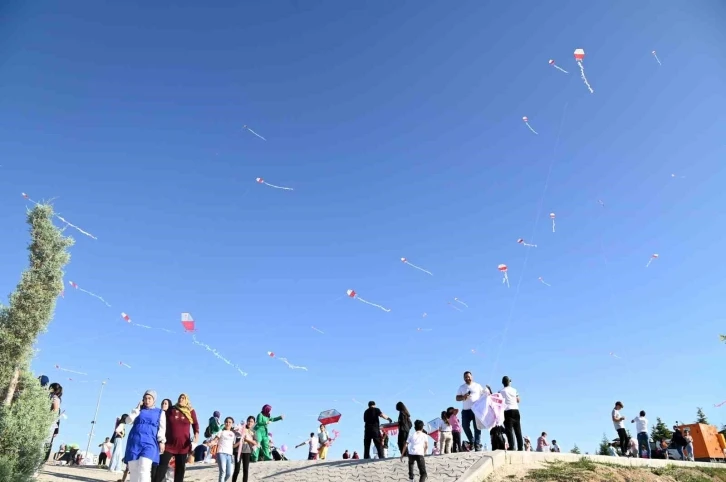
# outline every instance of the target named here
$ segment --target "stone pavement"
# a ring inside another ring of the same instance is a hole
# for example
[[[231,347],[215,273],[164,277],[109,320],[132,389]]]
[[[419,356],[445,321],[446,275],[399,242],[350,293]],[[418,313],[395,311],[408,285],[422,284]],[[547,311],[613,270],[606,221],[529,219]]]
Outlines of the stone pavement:
[[[291,461],[287,462],[269,462],[252,464],[250,482],[335,482],[339,481],[362,482],[408,481],[408,464],[396,458],[381,460]],[[499,468],[508,464],[528,466],[555,461],[575,462],[584,456],[572,454],[524,452],[500,452],[465,453],[425,457],[429,482],[482,482]],[[115,482],[120,478],[118,474],[112,474],[103,469],[89,468],[46,466],[41,472],[38,482]],[[696,465],[726,469],[726,464],[717,464],[622,458],[590,455],[586,457],[596,462],[636,467],[664,467],[670,464],[687,467]],[[217,482],[219,473],[215,464],[196,464],[187,467],[185,482]]]

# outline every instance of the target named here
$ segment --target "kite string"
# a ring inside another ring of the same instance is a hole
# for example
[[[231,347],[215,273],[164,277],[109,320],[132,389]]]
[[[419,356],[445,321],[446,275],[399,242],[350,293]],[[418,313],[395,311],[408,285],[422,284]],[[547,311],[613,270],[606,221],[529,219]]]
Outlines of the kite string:
[[[534,242],[537,229],[543,209],[545,199],[554,165],[556,161],[556,156],[567,111],[568,103],[566,103],[564,107],[552,155],[542,192],[540,197],[532,230],[532,235],[530,238]],[[524,277],[529,257],[530,250],[526,250],[525,255],[518,281],[516,285],[514,296],[510,308],[508,317],[505,323],[504,330],[497,352],[490,377],[496,372],[503,345],[504,345],[510,324],[515,312],[520,291],[520,287]]]
[[[241,370],[237,365],[232,363],[232,362],[221,355],[217,350],[212,348],[208,345],[200,342],[197,340],[195,335],[192,335],[192,339],[195,344],[204,348],[211,353],[216,357],[224,362],[228,365],[233,367],[239,371],[243,376],[247,376],[247,373]]]

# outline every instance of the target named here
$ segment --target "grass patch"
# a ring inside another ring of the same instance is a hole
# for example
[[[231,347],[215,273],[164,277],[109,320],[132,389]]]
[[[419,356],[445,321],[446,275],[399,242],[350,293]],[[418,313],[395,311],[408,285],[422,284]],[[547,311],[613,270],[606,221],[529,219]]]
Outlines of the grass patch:
[[[540,481],[568,482],[572,481],[581,482],[586,482],[591,480],[595,474],[597,469],[597,465],[587,458],[584,457],[576,462],[569,463],[560,461],[550,462],[545,462],[545,467],[531,470],[527,475],[527,480]]]
[[[683,467],[671,465],[661,468],[654,468],[646,469],[655,475],[663,477],[669,477],[677,482],[726,482],[726,469],[719,469],[707,467]]]

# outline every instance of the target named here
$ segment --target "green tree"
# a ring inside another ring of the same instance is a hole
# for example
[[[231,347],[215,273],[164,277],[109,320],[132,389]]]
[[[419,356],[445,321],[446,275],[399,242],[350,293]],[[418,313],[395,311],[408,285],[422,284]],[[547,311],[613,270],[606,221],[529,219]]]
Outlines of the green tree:
[[[610,451],[609,448],[611,443],[606,434],[604,433],[601,441],[599,445],[597,454],[600,455],[610,455]]]
[[[570,453],[575,454],[581,454],[581,452],[576,443],[573,448],[570,451]]]
[[[697,407],[697,416],[696,423],[703,424],[707,424],[708,426],[708,421],[706,416],[702,408],[701,407]]]
[[[9,306],[0,306],[0,396],[3,401],[0,411],[0,480],[11,482],[24,482],[32,480],[33,474],[43,461],[45,453],[44,446],[53,418],[49,408],[48,392],[39,386],[37,379],[28,371],[34,344],[39,334],[45,331],[53,315],[56,299],[63,289],[63,269],[70,259],[68,249],[73,243],[72,239],[64,236],[52,222],[54,214],[51,205],[39,205],[27,213],[27,222],[30,226],[31,242],[29,246],[29,268],[23,273],[15,291],[9,296]]]
[[[651,437],[653,441],[657,443],[663,440],[671,440],[673,433],[663,422],[659,416],[656,420],[656,424],[652,428],[651,433]]]

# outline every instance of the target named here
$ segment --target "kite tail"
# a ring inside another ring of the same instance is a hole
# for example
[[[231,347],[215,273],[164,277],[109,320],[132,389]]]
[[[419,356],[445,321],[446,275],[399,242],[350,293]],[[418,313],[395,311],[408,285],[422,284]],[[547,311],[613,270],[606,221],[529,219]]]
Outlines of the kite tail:
[[[283,361],[290,369],[298,369],[306,371],[308,371],[309,370],[305,367],[303,366],[297,366],[292,364],[285,358],[280,357],[279,360]]]
[[[386,312],[390,312],[391,310],[384,307],[380,305],[369,302],[359,297],[356,297],[358,300],[369,305],[376,307]]]
[[[89,291],[85,290],[81,288],[78,288],[78,290],[90,295],[91,296],[103,302],[106,306],[110,308],[112,306],[107,302],[105,300],[105,299],[98,295]]]
[[[658,54],[654,54],[654,56],[656,60],[659,65],[662,65],[657,55]]]
[[[314,326],[311,326],[312,329],[319,333],[324,334],[324,332]]]
[[[595,93],[594,92],[587,79],[586,78],[584,71],[584,67],[582,63],[578,61],[578,64],[580,68],[581,76],[581,77],[591,94]]]
[[[460,300],[456,299],[454,300],[468,308],[468,305]]]
[[[531,132],[535,134],[539,134],[528,124],[530,123],[525,123]]]
[[[429,271],[422,268],[411,263],[406,262],[412,267],[428,274],[432,276],[434,275]]]
[[[81,233],[97,241],[97,237],[85,231],[79,227],[71,223],[66,220],[61,216],[56,214],[55,216],[69,227],[71,227],[75,229]]]
[[[267,186],[271,187],[284,190],[293,190],[292,188],[284,187],[279,186],[270,184],[271,183],[264,182],[264,184],[269,185]]]
[[[252,129],[248,128],[249,131],[261,139],[265,141],[267,140],[262,136],[258,134],[254,131]]]
[[[556,65],[554,67],[564,73],[568,74],[570,72],[568,72],[562,68]]]

